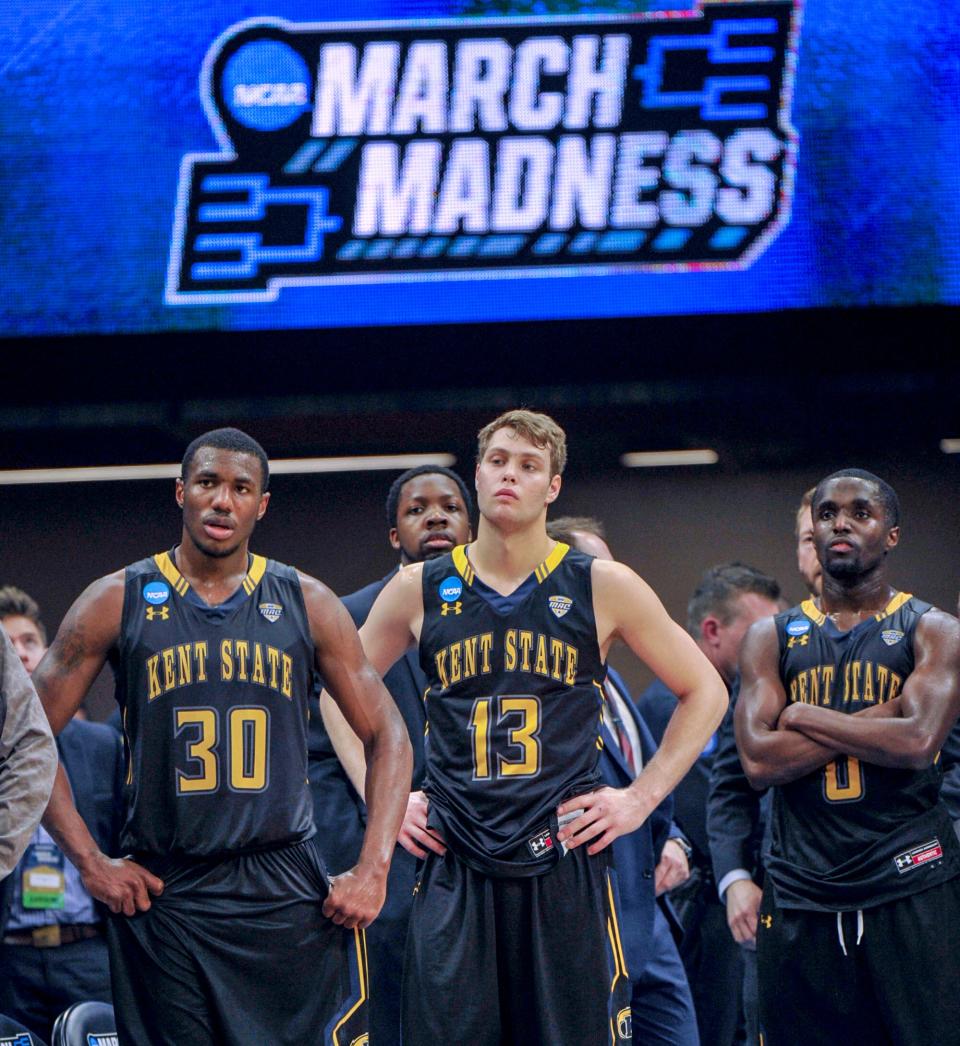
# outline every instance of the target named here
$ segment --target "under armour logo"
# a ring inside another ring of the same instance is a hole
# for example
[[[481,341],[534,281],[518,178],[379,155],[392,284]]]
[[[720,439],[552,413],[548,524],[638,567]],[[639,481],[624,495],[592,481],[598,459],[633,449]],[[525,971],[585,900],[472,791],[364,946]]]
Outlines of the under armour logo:
[[[759,920],[760,924],[766,929],[770,929],[772,925],[772,915],[760,915]]]
[[[809,633],[799,636],[791,636],[788,642],[788,649],[798,645],[802,647],[808,645],[809,639]]]
[[[150,606],[146,608],[145,616],[147,621],[152,621],[158,618],[163,621],[169,620],[170,613],[169,606]]]
[[[441,607],[441,616],[446,616],[450,613],[457,615],[461,614],[462,610],[462,601],[457,601],[452,603],[444,603]]]

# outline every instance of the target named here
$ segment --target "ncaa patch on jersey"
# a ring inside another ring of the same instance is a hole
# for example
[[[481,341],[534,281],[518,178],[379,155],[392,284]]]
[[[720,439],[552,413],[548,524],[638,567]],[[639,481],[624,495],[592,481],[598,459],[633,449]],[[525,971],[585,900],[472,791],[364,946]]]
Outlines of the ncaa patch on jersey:
[[[283,611],[282,605],[268,602],[259,603],[259,611],[263,617],[271,623],[275,623],[280,617]]]
[[[170,596],[170,588],[166,582],[162,581],[154,581],[146,584],[143,589],[143,598],[149,603],[153,605],[160,605],[166,602]]]
[[[888,629],[881,632],[881,638],[886,645],[891,646],[895,645],[901,641],[904,637],[905,633],[902,630]]]
[[[812,626],[810,620],[805,619],[792,621],[788,623],[785,629],[788,635],[795,636],[800,636],[809,632]]]
[[[573,600],[569,597],[561,595],[550,596],[548,602],[549,608],[558,619],[564,617],[573,605]]]
[[[440,583],[438,590],[440,597],[445,602],[452,602],[458,600],[463,590],[462,580],[455,576],[449,576]]]
[[[895,856],[894,861],[899,874],[903,874],[932,861],[940,860],[943,856],[943,849],[937,837],[927,842]]]

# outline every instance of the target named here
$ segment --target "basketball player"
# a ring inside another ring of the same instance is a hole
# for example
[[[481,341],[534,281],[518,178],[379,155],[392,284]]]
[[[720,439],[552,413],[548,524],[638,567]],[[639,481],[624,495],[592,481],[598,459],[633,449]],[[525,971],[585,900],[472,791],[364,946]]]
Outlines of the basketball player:
[[[110,860],[99,851],[73,806],[65,780],[59,779],[46,821],[53,837],[80,871],[86,888],[115,912],[107,930],[121,1043],[177,1045],[355,1042],[365,1033],[366,970],[362,929],[375,917],[383,901],[388,866],[410,783],[410,747],[397,708],[364,658],[350,618],[334,595],[315,579],[247,551],[251,533],[268,508],[268,463],[260,444],[234,428],[202,435],[187,448],[175,497],[184,517],[180,544],[97,581],[75,602],[34,678],[55,731],[67,722],[107,658],[115,670],[128,761],[126,818],[121,842],[132,859]],[[368,826],[358,864],[329,883],[315,842],[306,763],[307,700],[318,668],[368,752]]]
[[[960,933],[960,845],[945,807],[938,799],[939,777],[933,762],[960,709],[960,628],[956,619],[888,585],[885,560],[900,539],[898,498],[888,484],[865,470],[845,469],[819,482],[812,503],[817,555],[822,568],[822,595],[751,627],[741,656],[742,688],[736,711],[737,738],[746,774],[756,787],[775,785],[772,841],[758,931],[761,1033],[767,1046],[848,1042],[911,1044],[960,1041],[960,997],[956,991],[956,942]]]
[[[427,807],[410,807],[401,837],[429,851],[419,878],[407,944],[403,992],[404,1046],[447,1043],[589,1046],[630,1037],[629,982],[617,925],[615,877],[607,848],[614,839],[639,827],[688,769],[723,715],[727,697],[721,680],[684,631],[671,620],[650,588],[623,564],[596,560],[546,536],[546,511],[559,495],[566,448],[563,430],[546,415],[515,409],[481,429],[475,478],[480,518],[476,541],[428,562],[409,566],[390,581],[376,601],[360,634],[372,663],[384,671],[416,642],[427,681]],[[681,698],[661,750],[628,788],[601,787],[597,768],[606,652],[617,637],[623,639]]]

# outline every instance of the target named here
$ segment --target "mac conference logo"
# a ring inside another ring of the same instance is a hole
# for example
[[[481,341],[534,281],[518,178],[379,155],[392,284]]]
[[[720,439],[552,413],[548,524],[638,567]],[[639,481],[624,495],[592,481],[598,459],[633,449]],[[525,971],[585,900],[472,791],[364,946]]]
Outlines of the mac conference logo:
[[[789,118],[801,0],[704,0],[692,9],[617,16],[424,20],[409,23],[301,24],[258,18],[233,25],[214,42],[202,65],[200,94],[220,151],[188,154],[182,160],[165,300],[172,305],[274,300],[284,285],[424,279],[451,272],[520,276],[585,267],[593,271],[730,269],[749,266],[788,221],[798,141]]]

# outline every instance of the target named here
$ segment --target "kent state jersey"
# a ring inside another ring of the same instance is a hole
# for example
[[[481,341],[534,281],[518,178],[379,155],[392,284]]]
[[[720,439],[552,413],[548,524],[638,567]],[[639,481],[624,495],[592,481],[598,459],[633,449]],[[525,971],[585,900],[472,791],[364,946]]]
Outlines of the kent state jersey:
[[[127,813],[122,839],[123,848],[137,854],[192,858],[300,842],[314,833],[306,766],[307,704],[313,681],[314,651],[298,576],[292,568],[251,554],[248,572],[236,593],[220,606],[208,606],[175,567],[172,554],[164,552],[127,567],[120,640],[112,656],[128,758]]]
[[[939,797],[939,773],[933,766],[920,770],[893,768],[866,763],[851,756],[839,756],[822,768],[774,790],[772,853],[766,867],[772,878],[778,903],[783,907],[836,911],[870,907],[922,890],[960,874],[960,847],[949,816]],[[775,617],[780,653],[780,673],[788,703],[801,701],[849,714],[896,698],[914,667],[914,634],[919,620],[931,605],[899,592],[880,613],[843,633],[809,600]]]
[[[490,874],[508,876],[536,875],[549,870],[560,856],[556,808],[565,798],[594,789],[598,783],[597,762],[601,744],[601,686],[606,670],[598,646],[592,599],[591,558],[559,542],[549,556],[510,597],[501,596],[477,577],[462,546],[422,567],[424,614],[420,640],[420,663],[430,683],[426,696],[427,729],[425,745],[430,818],[454,851],[469,865]]]

